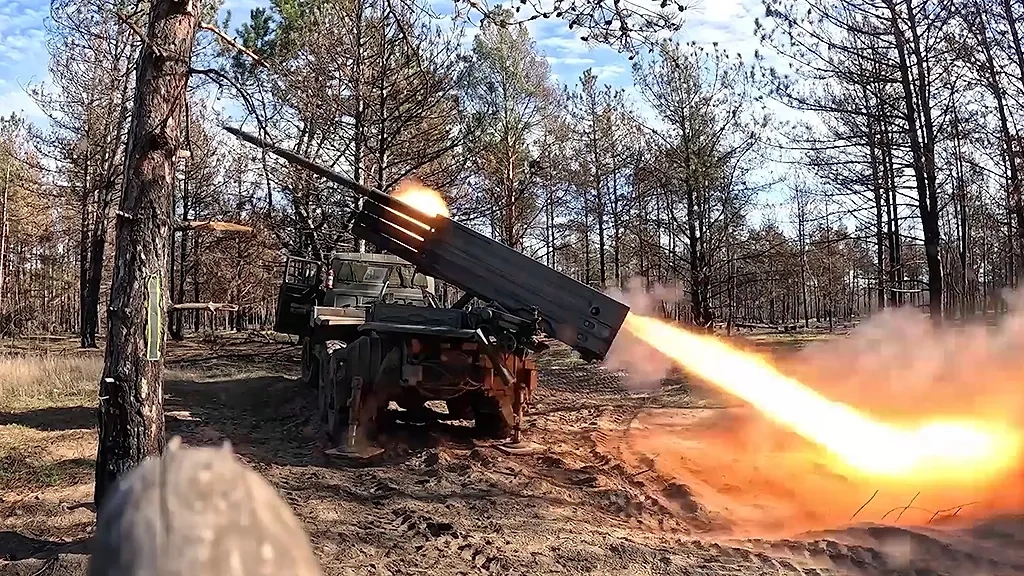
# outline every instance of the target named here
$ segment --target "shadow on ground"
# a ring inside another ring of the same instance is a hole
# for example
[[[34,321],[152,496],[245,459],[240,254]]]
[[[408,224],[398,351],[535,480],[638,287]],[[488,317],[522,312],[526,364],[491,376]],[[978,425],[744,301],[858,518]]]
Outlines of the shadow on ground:
[[[64,542],[41,539],[9,531],[0,531],[0,560],[15,561],[29,559],[44,559],[53,557],[59,554],[87,554],[89,547],[89,538],[68,542]]]
[[[201,382],[182,380],[166,382],[165,410],[168,435],[180,435],[187,445],[218,445],[226,440],[230,441],[235,452],[261,464],[289,466],[360,466],[359,461],[349,462],[326,457],[321,450],[326,447],[317,433],[314,391],[302,387],[298,380],[276,376]],[[387,450],[381,459],[375,459],[366,465],[392,465],[428,449],[455,445],[470,450],[473,446],[474,430],[471,425],[461,425],[435,420],[404,422],[400,414],[392,413],[393,418],[385,424],[378,442]]]
[[[247,339],[243,337],[228,336],[214,341],[206,341],[190,338],[169,347],[166,368],[187,373],[199,373],[209,375],[217,374],[228,376],[236,374],[240,366],[271,372],[289,372],[294,370],[299,360],[299,346],[286,342],[271,342]]]
[[[265,464],[303,466],[312,463],[312,450],[316,440],[304,430],[315,414],[315,409],[311,405],[311,392],[302,389],[297,381],[278,376],[272,376],[198,382],[184,380],[168,381],[165,386],[165,409],[167,434],[181,436],[187,445],[217,445],[228,439],[237,453]]]
[[[71,406],[67,407],[51,407],[15,412],[0,412],[0,426],[9,425],[17,425],[44,431],[90,430],[96,428],[97,424],[96,410],[92,407],[78,406]]]

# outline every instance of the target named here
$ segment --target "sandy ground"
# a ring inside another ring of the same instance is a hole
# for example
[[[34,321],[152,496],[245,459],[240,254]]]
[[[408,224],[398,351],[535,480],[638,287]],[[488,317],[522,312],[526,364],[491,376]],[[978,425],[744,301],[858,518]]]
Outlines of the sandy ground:
[[[269,342],[211,350],[196,343],[176,348],[170,365],[177,375],[166,386],[168,433],[181,435],[187,445],[214,444],[228,438],[242,458],[274,484],[303,521],[326,574],[705,574],[1024,575],[1024,515],[979,518],[956,509],[944,512],[894,496],[873,494],[800,458],[801,470],[785,460],[794,444],[783,435],[764,435],[748,414],[710,392],[680,381],[664,381],[656,389],[626,391],[616,373],[578,363],[558,348],[542,359],[541,386],[526,437],[548,447],[545,454],[510,457],[457,426],[397,426],[389,432],[387,457],[376,466],[350,466],[329,460],[310,425],[314,399],[295,384],[295,348]],[[0,575],[83,574],[91,524],[91,470],[95,438],[93,409],[70,403],[42,408],[0,412],[0,446],[19,447],[0,462]],[[904,510],[889,511],[888,498],[897,498]]]

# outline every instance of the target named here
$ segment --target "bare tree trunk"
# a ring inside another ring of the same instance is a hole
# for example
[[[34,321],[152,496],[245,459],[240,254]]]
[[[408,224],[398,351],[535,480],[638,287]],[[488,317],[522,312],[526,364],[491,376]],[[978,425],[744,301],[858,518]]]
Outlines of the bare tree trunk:
[[[930,316],[933,322],[942,323],[942,292],[943,288],[941,259],[939,254],[940,242],[939,212],[934,169],[934,145],[930,109],[921,59],[920,46],[912,9],[909,15],[911,19],[909,24],[913,45],[908,48],[917,56],[918,92],[912,80],[907,46],[902,28],[899,24],[896,4],[889,1],[890,17],[899,61],[907,127],[913,161],[918,199],[918,204],[923,233],[927,268]],[[920,112],[925,136],[923,142],[919,131],[918,117]],[[915,104],[915,93],[919,98]]]
[[[885,306],[885,290],[884,251],[882,197],[882,178],[880,174],[877,149],[875,140],[876,134],[873,120],[869,117],[867,123],[869,153],[872,176],[873,197],[875,212],[876,274],[876,289],[878,310],[882,311]],[[865,102],[868,102],[868,91],[864,89]]]
[[[961,293],[960,310],[962,318],[966,318],[968,314],[973,314],[973,299],[970,295],[968,283],[969,232],[967,217],[967,185],[964,170],[964,157],[960,129],[960,118],[955,113],[953,125],[954,146],[955,154],[954,162],[955,182],[955,190],[953,196],[958,237],[958,255],[960,266],[960,280]]]
[[[887,214],[888,258],[889,270],[890,306],[898,307],[903,305],[903,293],[898,290],[902,287],[903,274],[902,270],[901,249],[899,222],[897,189],[895,181],[894,169],[894,162],[892,156],[891,135],[883,127],[884,143],[882,148],[883,156],[883,178],[885,186],[885,198]]]
[[[125,182],[117,217],[114,268],[108,312],[108,332],[103,375],[100,382],[98,419],[99,431],[94,502],[99,509],[106,494],[117,479],[148,456],[161,452],[164,441],[163,386],[163,350],[166,330],[162,319],[168,307],[165,285],[167,278],[170,213],[175,163],[181,146],[180,127],[186,96],[192,50],[198,23],[198,6],[194,0],[156,0],[151,4],[147,35],[139,63],[136,92],[127,149]]]
[[[177,284],[171,287],[172,299],[174,304],[180,304],[185,302],[186,278],[189,269],[187,264],[188,256],[188,248],[190,237],[187,229],[181,231],[178,237],[178,268],[176,278],[173,273],[171,280]],[[186,223],[189,219],[190,200],[189,187],[189,173],[187,161],[184,169],[185,175],[182,184],[181,221]],[[176,342],[184,339],[183,331],[184,311],[173,312],[170,320],[169,333]],[[172,231],[172,252],[170,256],[172,267],[175,261],[173,235]]]
[[[91,188],[89,164],[88,156],[85,156],[82,161],[84,166],[84,173],[80,206],[79,257],[79,327],[80,343],[82,348],[96,348],[96,341],[90,341],[87,330],[89,305],[88,296],[89,253],[89,233]]]
[[[10,158],[6,167],[4,180],[3,197],[2,216],[0,216],[0,315],[3,310],[2,303],[2,299],[4,292],[5,270],[7,245],[8,211],[8,204],[10,180],[10,163]]]
[[[599,126],[596,110],[594,110],[591,117],[592,127],[592,143],[594,158],[594,176],[596,216],[598,237],[598,260],[600,286],[603,290],[606,286],[606,263],[604,199],[602,188],[602,175],[600,159],[600,149],[597,141]]]
[[[353,170],[352,168],[353,178],[356,182],[362,183],[364,178],[363,163],[365,133],[365,106],[363,90],[363,76],[362,67],[363,61],[362,38],[364,22],[364,0],[355,0],[355,43],[357,48],[353,65],[354,83],[353,90],[354,118],[353,116],[354,131]],[[357,253],[366,253],[366,241],[360,238],[356,242]],[[356,209],[361,210],[364,201],[360,198],[356,204]]]
[[[547,191],[547,196],[544,208],[545,216],[545,232],[547,248],[547,252],[545,260],[548,266],[554,268],[555,266],[555,244],[553,194],[550,186]]]
[[[809,328],[809,322],[810,312],[809,308],[808,279],[808,264],[807,232],[806,228],[807,224],[806,198],[800,198],[798,208],[797,222],[798,228],[798,244],[800,255],[800,273],[802,308],[803,319],[805,328]]]
[[[986,81],[995,103],[1001,138],[1003,142],[1005,159],[1009,176],[1009,191],[1012,211],[1016,228],[1016,240],[1013,251],[1017,275],[1024,269],[1024,199],[1022,199],[1022,185],[1017,163],[1018,152],[1014,149],[1014,140],[1011,130],[1005,103],[1005,92],[1002,87],[997,72],[997,63],[993,55],[987,29],[988,25],[982,8],[977,7],[977,37],[984,57]],[[1019,52],[1020,47],[1012,12],[1008,2],[1004,7],[1018,56],[1024,58]],[[1024,72],[1024,62],[1019,61],[1020,70]]]
[[[97,334],[99,330],[99,302],[103,272],[104,256],[107,240],[107,229],[112,195],[113,180],[107,180],[97,199],[98,203],[95,209],[93,226],[88,245],[89,254],[85,297],[87,304],[84,311],[82,333],[91,348],[97,347]]]

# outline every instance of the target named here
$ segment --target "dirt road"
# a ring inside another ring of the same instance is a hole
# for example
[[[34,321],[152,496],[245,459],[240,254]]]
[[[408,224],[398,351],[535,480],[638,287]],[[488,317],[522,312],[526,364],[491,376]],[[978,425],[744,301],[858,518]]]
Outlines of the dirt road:
[[[1017,517],[953,526],[920,528],[865,523],[843,528],[787,533],[787,523],[756,525],[767,537],[756,538],[748,522],[737,532],[737,511],[786,509],[779,489],[761,504],[740,484],[730,500],[729,480],[697,476],[689,485],[664,464],[668,454],[674,462],[689,453],[687,428],[727,425],[735,410],[718,397],[680,382],[664,382],[655,389],[626,391],[615,374],[576,363],[561,349],[542,358],[541,390],[528,424],[528,437],[547,446],[546,454],[509,457],[486,443],[475,442],[466,428],[450,425],[398,426],[390,432],[385,461],[368,468],[330,461],[312,429],[313,401],[287,376],[183,379],[167,385],[168,432],[181,435],[186,444],[214,444],[228,438],[242,458],[276,485],[305,525],[327,574],[707,574],[711,575],[800,574],[898,574],[1001,575],[1024,574],[1024,519]],[[0,554],[22,562],[0,563],[0,574],[33,574],[45,565],[59,573],[81,573],[83,544],[74,544],[88,536],[91,512],[73,505],[91,495],[87,476],[74,485],[42,492],[41,500],[5,494],[0,506]],[[93,417],[87,409],[73,407],[45,414],[0,413],[0,425],[45,430],[46,422],[61,421],[63,433],[82,435],[76,442],[88,443]],[[270,343],[261,356],[290,371],[292,351]],[[195,367],[197,358],[182,353],[175,366],[186,373]],[[657,454],[640,440],[657,436],[662,445]],[[58,551],[71,552],[58,560],[44,560]],[[237,372],[237,364],[225,364],[223,372]]]

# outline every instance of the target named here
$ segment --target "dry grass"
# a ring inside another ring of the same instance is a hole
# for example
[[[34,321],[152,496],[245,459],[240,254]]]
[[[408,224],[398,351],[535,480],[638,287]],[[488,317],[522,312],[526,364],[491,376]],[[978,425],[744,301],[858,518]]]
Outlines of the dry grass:
[[[56,404],[65,404],[70,401],[83,400],[95,393],[102,370],[102,359],[94,356],[74,355],[43,355],[39,356],[17,355],[0,356],[0,408],[25,408]]]
[[[95,465],[93,456],[95,439],[95,434],[91,431],[40,432],[19,426],[4,426],[3,431],[4,437],[0,444],[0,492],[15,493],[19,491],[71,486],[91,481]]]
[[[53,542],[66,542],[88,537],[96,520],[88,505],[92,500],[97,436],[96,423],[97,389],[103,366],[102,349],[82,350],[71,336],[0,341],[0,556],[27,557]],[[229,405],[259,405],[263,400],[245,380],[261,374],[278,374],[282,370],[296,371],[297,347],[234,335],[219,336],[214,345],[192,338],[183,342],[168,342],[165,377],[169,412],[213,406],[215,417],[221,401]],[[240,426],[240,438],[260,428],[247,422]],[[172,427],[178,420],[170,413],[168,419]],[[0,559],[0,574],[6,574],[4,562]],[[215,432],[215,441],[225,436],[224,432]],[[220,394],[233,394],[228,400]],[[211,431],[220,425],[204,427]]]
[[[88,509],[75,506],[90,500],[95,464],[96,434],[92,409],[102,368],[102,357],[92,351],[53,352],[30,346],[16,352],[0,353],[0,534],[8,534],[7,549],[0,552],[25,557],[41,539],[61,542],[86,537],[94,522],[94,517]],[[25,542],[11,541],[11,534],[33,544],[27,548]]]
[[[17,545],[19,539],[37,543],[69,541],[87,537],[94,523],[94,516],[85,504],[91,501],[94,471],[95,432],[90,430],[44,432],[17,425],[0,426],[0,535],[7,534],[6,549],[0,549],[0,557],[7,555],[26,557],[26,547]],[[0,537],[0,548],[4,548],[5,544]]]

